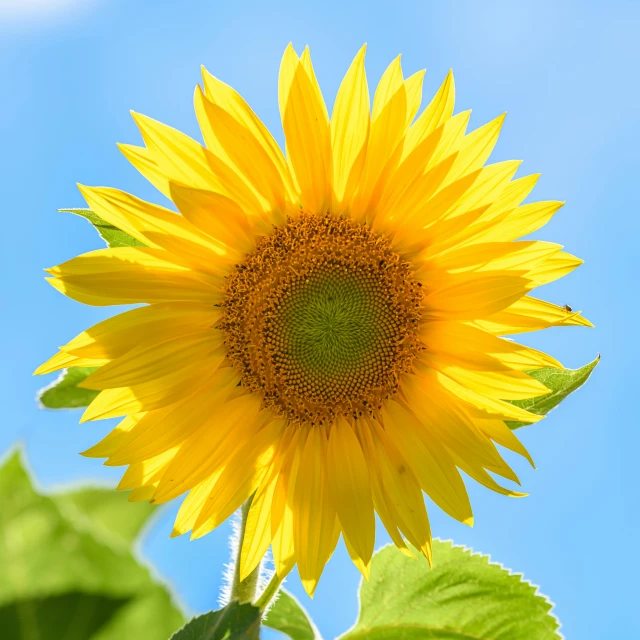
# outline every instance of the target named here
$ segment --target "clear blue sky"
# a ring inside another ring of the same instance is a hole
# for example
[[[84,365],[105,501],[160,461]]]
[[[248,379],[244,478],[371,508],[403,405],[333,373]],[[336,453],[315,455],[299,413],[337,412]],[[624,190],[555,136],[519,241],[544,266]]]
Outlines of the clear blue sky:
[[[602,363],[587,386],[539,425],[520,431],[539,468],[514,461],[530,498],[510,500],[469,484],[476,515],[475,529],[466,528],[431,508],[434,535],[468,545],[525,574],[554,600],[567,637],[581,640],[638,636],[638,496],[637,357],[639,196],[640,90],[638,82],[640,2],[575,0],[418,2],[396,1],[237,2],[145,0],[11,0],[0,3],[0,166],[2,202],[0,326],[2,345],[0,454],[18,440],[24,441],[37,476],[47,488],[82,479],[114,480],[118,472],[77,455],[114,425],[101,422],[78,425],[79,412],[39,412],[33,398],[45,380],[31,378],[31,371],[60,344],[112,312],[107,309],[85,307],[64,298],[45,283],[41,269],[101,245],[88,223],[55,209],[84,205],[74,183],[115,186],[152,199],[156,194],[118,152],[115,142],[139,143],[130,108],[197,135],[191,99],[202,64],[240,91],[281,141],[277,101],[277,71],[282,52],[291,39],[299,52],[308,43],[329,105],[345,70],[362,42],[368,42],[367,65],[372,86],[392,58],[402,52],[405,73],[427,67],[426,94],[432,93],[452,66],[456,78],[457,110],[473,108],[472,126],[478,126],[506,110],[508,114],[494,159],[524,159],[521,173],[542,172],[536,199],[567,199],[567,204],[537,238],[558,242],[587,262],[578,271],[543,291],[546,299],[584,310],[597,329],[557,329],[527,338],[528,343],[550,351],[569,367],[578,367],[602,352]],[[177,589],[192,612],[210,609],[218,597],[221,569],[227,558],[227,525],[198,542],[168,538],[176,505],[166,509],[144,540],[143,553]],[[327,639],[346,629],[355,620],[358,575],[341,546],[328,566],[313,601],[304,596],[296,575],[287,584],[308,608]]]

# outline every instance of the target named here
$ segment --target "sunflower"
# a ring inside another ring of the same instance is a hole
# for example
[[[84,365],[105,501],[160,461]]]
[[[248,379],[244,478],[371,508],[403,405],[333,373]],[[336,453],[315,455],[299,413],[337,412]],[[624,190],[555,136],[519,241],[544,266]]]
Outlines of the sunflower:
[[[117,427],[84,455],[107,459],[107,465],[129,465],[119,485],[135,499],[163,503],[185,494],[172,535],[204,536],[251,499],[241,554],[241,579],[253,571],[271,546],[277,575],[284,576],[296,563],[305,588],[311,595],[341,535],[355,564],[366,575],[374,547],[376,512],[397,547],[411,554],[407,541],[430,560],[431,534],[423,493],[454,519],[472,525],[472,512],[461,473],[508,497],[525,495],[500,486],[493,475],[518,482],[495,444],[532,459],[504,421],[536,422],[540,418],[507,401],[541,396],[549,391],[524,371],[561,366],[553,357],[501,337],[561,325],[590,325],[580,314],[530,296],[534,288],[566,275],[582,262],[554,243],[516,240],[542,227],[563,204],[553,201],[523,204],[539,175],[514,178],[519,161],[485,164],[497,140],[504,115],[467,134],[469,112],[454,114],[454,84],[451,72],[419,117],[424,71],[404,79],[399,56],[386,68],[370,104],[362,47],[345,75],[329,118],[307,48],[299,58],[290,44],[283,55],[279,79],[279,102],[286,143],[286,155],[238,92],[206,72],[195,92],[195,110],[206,146],[151,118],[133,113],[146,146],[120,145],[125,157],[176,206],[177,212],[111,188],[79,187],[92,211],[132,236],[140,245],[94,250],[48,270],[52,286],[77,301],[96,306],[145,303],[93,326],[68,343],[36,373],[77,366],[99,367],[81,386],[100,391],[81,420],[124,417]]]

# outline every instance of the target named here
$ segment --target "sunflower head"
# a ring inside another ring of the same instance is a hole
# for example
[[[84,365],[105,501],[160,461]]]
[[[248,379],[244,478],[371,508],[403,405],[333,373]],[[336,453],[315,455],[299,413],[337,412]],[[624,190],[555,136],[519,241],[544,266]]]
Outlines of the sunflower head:
[[[70,298],[92,305],[140,304],[93,327],[68,342],[38,373],[76,366],[99,367],[82,385],[100,391],[82,420],[122,416],[120,424],[85,455],[107,458],[107,464],[128,466],[118,488],[131,490],[131,499],[164,502],[185,494],[173,534],[205,535],[252,497],[241,557],[241,578],[253,570],[271,545],[277,574],[284,575],[297,563],[304,586],[311,594],[341,534],[356,565],[366,575],[373,550],[376,511],[395,544],[408,553],[407,541],[430,559],[431,535],[423,493],[454,518],[471,525],[472,512],[460,471],[502,495],[522,495],[497,483],[494,475],[518,482],[496,444],[531,458],[504,421],[536,422],[540,418],[508,402],[539,396],[548,389],[524,372],[560,364],[548,355],[500,337],[560,325],[590,325],[579,313],[531,297],[532,289],[567,274],[581,262],[550,242],[517,240],[542,227],[561,206],[561,202],[524,203],[538,176],[514,178],[519,162],[486,164],[502,127],[503,115],[467,134],[468,112],[454,115],[454,87],[451,73],[421,113],[423,71],[405,78],[398,57],[382,75],[371,109],[362,47],[344,77],[329,118],[307,48],[300,57],[288,46],[280,69],[279,98],[287,155],[235,90],[207,73],[194,98],[204,145],[157,121],[134,113],[146,146],[120,145],[129,161],[174,204],[174,211],[114,189],[80,187],[94,213],[134,237],[138,245],[91,251],[49,270],[51,284]]]
[[[228,278],[222,307],[224,311],[219,327],[224,331],[230,360],[242,375],[241,384],[252,391],[263,394],[265,405],[292,423],[315,425],[328,424],[340,415],[354,419],[381,409],[383,401],[395,395],[401,374],[410,372],[414,357],[421,348],[418,331],[422,299],[420,283],[412,277],[411,266],[392,250],[389,241],[345,216],[338,217],[302,212],[259,242],[255,251],[242,262]]]

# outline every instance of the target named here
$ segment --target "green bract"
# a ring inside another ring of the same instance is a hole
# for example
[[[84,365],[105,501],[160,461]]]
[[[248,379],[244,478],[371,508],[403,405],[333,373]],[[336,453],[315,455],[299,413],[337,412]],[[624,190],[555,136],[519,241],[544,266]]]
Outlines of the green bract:
[[[565,398],[584,384],[600,361],[600,355],[594,360],[581,368],[573,370],[569,369],[545,368],[527,372],[532,377],[543,383],[546,387],[550,389],[550,393],[536,398],[508,401],[512,404],[537,415],[545,415],[561,403]],[[505,422],[512,430],[529,424],[523,422]]]

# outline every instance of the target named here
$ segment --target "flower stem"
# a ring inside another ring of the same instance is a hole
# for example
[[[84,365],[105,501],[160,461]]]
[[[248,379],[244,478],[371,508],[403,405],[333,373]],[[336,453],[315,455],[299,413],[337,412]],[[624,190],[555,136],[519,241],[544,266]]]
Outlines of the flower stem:
[[[238,545],[235,559],[233,577],[231,588],[231,601],[236,600],[242,603],[253,602],[255,598],[261,567],[261,562],[244,580],[240,580],[240,568],[241,554],[245,533],[247,519],[252,500],[250,497],[242,506],[241,511],[241,520],[239,534]]]
[[[261,611],[265,610],[275,596],[285,577],[286,576],[279,576],[275,572],[262,593],[254,603]]]

